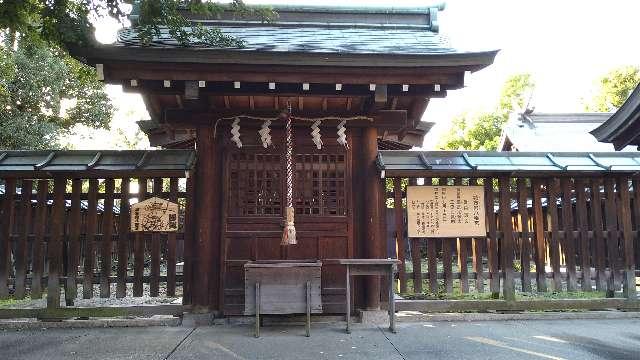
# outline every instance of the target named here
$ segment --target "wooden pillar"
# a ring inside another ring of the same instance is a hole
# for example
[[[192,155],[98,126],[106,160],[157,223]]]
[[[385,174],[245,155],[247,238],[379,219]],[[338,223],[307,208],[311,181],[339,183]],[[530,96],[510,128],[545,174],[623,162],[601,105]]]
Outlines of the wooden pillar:
[[[386,252],[385,236],[381,224],[382,219],[385,215],[382,211],[382,202],[384,198],[384,182],[381,180],[376,167],[377,145],[377,129],[373,127],[369,127],[363,131],[362,162],[362,167],[364,175],[364,190],[365,194],[364,207],[364,234],[365,238],[363,243],[365,247],[365,254],[367,258],[382,258]],[[369,276],[366,285],[366,308],[370,310],[375,310],[380,308],[380,276]]]
[[[219,208],[217,200],[219,196],[220,174],[216,172],[216,166],[215,141],[212,127],[206,126],[197,127],[196,148],[197,157],[196,178],[196,188],[194,199],[194,210],[193,214],[195,223],[193,254],[194,265],[190,287],[192,291],[192,298],[195,312],[219,309],[217,292],[219,288],[220,270],[219,262],[220,236],[218,229],[219,217]]]

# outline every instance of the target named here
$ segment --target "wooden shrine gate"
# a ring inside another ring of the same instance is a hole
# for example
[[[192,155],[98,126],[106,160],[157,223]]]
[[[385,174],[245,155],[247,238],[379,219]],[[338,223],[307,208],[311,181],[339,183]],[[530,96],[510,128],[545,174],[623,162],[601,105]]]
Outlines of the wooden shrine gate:
[[[37,300],[46,294],[48,308],[59,308],[61,303],[71,306],[78,300],[95,298],[154,297],[176,298],[190,293],[182,269],[189,270],[190,206],[193,187],[189,173],[195,160],[193,151],[166,150],[162,151],[114,151],[0,152],[0,200],[1,204],[0,249],[0,298],[30,299]],[[162,233],[130,232],[131,205],[151,197],[163,198],[179,205],[178,232]],[[185,267],[176,265],[186,261]],[[182,299],[188,303],[188,295]]]
[[[339,145],[330,145],[335,139],[325,140],[326,145],[318,151],[305,136],[295,144],[294,206],[298,245],[281,246],[285,189],[284,191],[283,152],[281,146],[267,148],[246,144],[240,149],[231,143],[225,146],[223,202],[223,302],[225,315],[241,315],[245,309],[243,265],[249,260],[317,260],[352,257],[354,229],[351,192],[352,152]],[[322,304],[324,313],[344,313],[345,279],[343,266],[322,264]],[[283,144],[277,138],[282,135],[280,129],[274,129],[274,144]]]
[[[636,270],[640,260],[640,179],[635,174],[640,167],[632,154],[541,154],[519,153],[397,152],[382,151],[378,165],[387,176],[388,192],[387,205],[393,207],[394,221],[389,225],[401,264],[399,268],[399,293],[404,294],[431,294],[431,298],[487,292],[501,295],[504,300],[516,300],[516,294],[536,292],[583,292],[600,291],[608,297],[623,296],[631,301],[636,299]],[[487,236],[471,238],[406,238],[406,185],[450,187],[478,185],[484,187]],[[572,166],[580,166],[580,171],[571,171]]]

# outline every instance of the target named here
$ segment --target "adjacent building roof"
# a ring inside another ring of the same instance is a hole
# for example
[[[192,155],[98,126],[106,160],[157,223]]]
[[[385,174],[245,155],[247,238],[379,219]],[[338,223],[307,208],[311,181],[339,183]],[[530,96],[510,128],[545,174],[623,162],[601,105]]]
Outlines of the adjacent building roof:
[[[620,150],[629,145],[640,146],[640,83],[631,94],[624,104],[604,123],[591,131],[591,134],[599,141],[613,144],[615,150]]]
[[[544,113],[526,112],[513,115],[504,128],[498,150],[503,151],[526,151],[547,152],[576,151],[593,152],[614,151],[614,147],[610,144],[598,142],[589,132],[611,118],[612,113]],[[636,150],[633,148],[627,148],[626,150]]]
[[[0,176],[19,176],[50,177],[56,174],[69,173],[79,177],[93,177],[110,174],[126,175],[127,174],[169,176],[184,176],[185,172],[192,169],[195,164],[195,152],[190,150],[167,150],[151,151],[137,150],[119,151],[115,150],[87,151],[83,150],[69,151],[0,151]]]
[[[164,28],[147,44],[143,44],[136,26],[136,13],[131,16],[134,26],[120,31],[117,42],[112,45],[98,46],[86,55],[92,58],[162,62],[305,65],[380,66],[453,66],[462,65],[483,67],[492,64],[496,51],[480,52],[460,50],[452,47],[446,37],[440,35],[437,17],[439,11],[445,9],[443,4],[424,7],[398,7],[308,6],[273,6],[279,17],[273,22],[265,23],[257,19],[235,19],[233,13],[226,12],[219,18],[198,17],[185,12],[192,21],[207,27],[217,27],[224,33],[243,40],[246,46],[242,48],[215,48],[194,38],[186,48]],[[374,55],[376,62],[362,62]]]
[[[380,171],[384,171],[386,176],[412,176],[417,177],[460,176],[483,176],[501,174],[520,174],[532,176],[559,176],[578,173],[583,174],[624,173],[634,174],[640,172],[640,152],[607,152],[599,153],[565,152],[546,153],[540,152],[515,152],[443,151],[411,151],[383,150],[378,152],[378,167]]]

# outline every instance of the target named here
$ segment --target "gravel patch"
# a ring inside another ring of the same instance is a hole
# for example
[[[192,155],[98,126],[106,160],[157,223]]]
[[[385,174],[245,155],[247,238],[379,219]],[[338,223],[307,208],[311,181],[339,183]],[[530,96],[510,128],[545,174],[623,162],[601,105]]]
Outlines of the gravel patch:
[[[93,289],[93,297],[89,299],[83,299],[83,288],[82,284],[78,284],[77,289],[77,295],[74,301],[73,307],[119,307],[143,305],[182,304],[182,286],[176,286],[176,297],[166,297],[166,284],[159,284],[159,297],[154,297],[150,296],[150,288],[149,284],[143,284],[143,296],[139,297],[133,297],[133,284],[127,284],[127,296],[123,298],[116,298],[116,289],[117,285],[115,283],[110,285],[110,297],[104,298],[100,297],[100,284],[94,284]],[[31,309],[46,308],[46,293],[41,299],[30,299],[20,300],[5,306],[4,308],[15,309]],[[60,303],[61,307],[65,307],[65,294],[64,287],[61,287]]]

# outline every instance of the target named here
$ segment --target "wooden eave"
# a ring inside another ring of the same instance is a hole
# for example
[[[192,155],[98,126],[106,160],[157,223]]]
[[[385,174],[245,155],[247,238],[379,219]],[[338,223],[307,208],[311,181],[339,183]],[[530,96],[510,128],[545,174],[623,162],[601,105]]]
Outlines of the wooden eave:
[[[217,64],[306,66],[337,67],[344,67],[348,68],[359,67],[419,68],[424,67],[458,67],[465,71],[475,71],[492,64],[498,51],[418,54],[384,54],[301,52],[290,51],[284,52],[262,51],[252,51],[237,49],[193,48],[153,47],[130,47],[118,45],[96,45],[90,48],[73,50],[74,56],[84,58],[91,64],[102,63],[108,63],[114,61],[145,62],[179,64],[183,63],[198,64]]]
[[[612,143],[616,150],[620,150],[629,145],[635,145],[640,146],[640,85],[638,85],[625,102],[610,118],[601,125],[590,132],[598,141]]]
[[[415,128],[422,118],[430,98],[445,97],[448,90],[463,88],[466,72],[479,70],[493,63],[496,52],[424,54],[378,54],[275,52],[193,48],[168,48],[103,45],[79,55],[84,55],[90,64],[99,64],[104,82],[122,85],[125,91],[141,93],[153,120],[169,128],[192,129],[217,118],[235,116],[259,116],[265,112],[275,117],[291,104],[295,115],[302,117],[346,117],[360,114],[371,116],[382,135],[384,131],[397,133],[400,140]],[[187,96],[187,89],[198,92],[196,98]],[[350,126],[359,126],[353,121]]]

